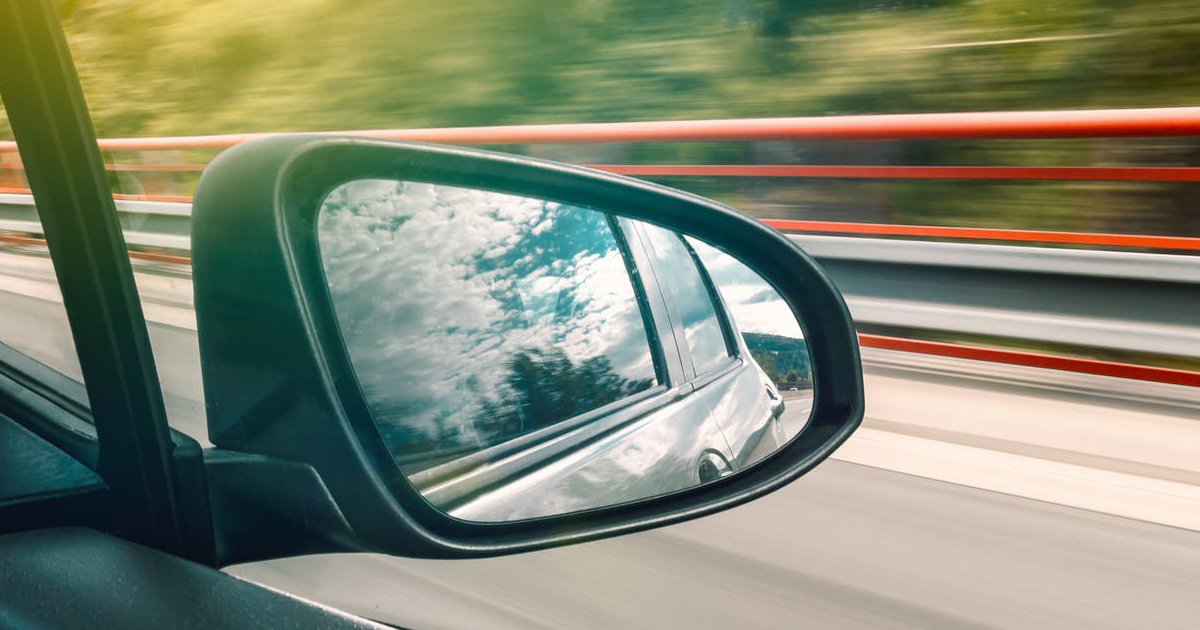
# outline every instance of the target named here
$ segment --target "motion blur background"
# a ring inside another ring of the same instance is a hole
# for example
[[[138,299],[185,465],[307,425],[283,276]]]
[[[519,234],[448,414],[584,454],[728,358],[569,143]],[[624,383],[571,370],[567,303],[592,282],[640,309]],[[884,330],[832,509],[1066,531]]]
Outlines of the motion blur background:
[[[1200,576],[1200,388],[867,349],[867,422],[836,459],[775,496],[703,521],[580,547],[487,561],[436,563],[367,556],[310,557],[235,568],[235,573],[385,621],[411,627],[1014,627],[1196,627],[1200,609],[1193,592]],[[208,134],[909,113],[1165,107],[1200,105],[1200,0],[1025,0],[526,0],[366,1],[332,0],[65,0],[59,6],[99,138],[189,136]],[[1200,185],[1192,182],[716,177],[653,178],[719,200],[761,218],[1200,237]],[[493,145],[489,148],[584,164],[770,164],[1048,166],[1200,166],[1200,136],[1191,137]],[[1052,353],[1198,371],[1195,353],[946,329],[860,323],[860,332]],[[186,202],[213,147],[108,150],[114,193]],[[150,315],[160,373],[174,414],[204,432],[193,325],[185,314]],[[191,309],[186,257],[139,270],[144,301]],[[1195,252],[1124,247],[1101,263],[1169,265],[1180,278],[1177,307],[1200,277]],[[0,189],[20,192],[24,185],[14,150],[0,151]],[[993,301],[1054,299],[1044,288],[989,287]],[[1010,262],[1037,248],[1084,249],[1043,243],[1001,252]],[[1112,320],[1113,329],[1136,335],[1138,322]],[[138,164],[193,165],[191,169],[139,170]],[[833,253],[847,242],[811,241]],[[12,138],[0,111],[0,139]],[[1120,302],[1122,292],[1096,302]]]
[[[260,0],[185,1],[71,0],[58,3],[99,138],[525,124],[867,114],[1178,106],[1200,103],[1200,1],[1018,0],[676,0],[456,1],[452,2],[303,0],[282,4]],[[1200,237],[1200,186],[1167,182],[852,179],[760,177],[658,177],[658,181],[713,197],[758,217]],[[856,165],[1185,166],[1200,163],[1200,140],[1190,137],[793,142],[649,143],[488,147],[581,164],[825,164]],[[111,175],[115,193],[189,196],[199,171],[158,173],[116,170]],[[1015,346],[1196,370],[1200,361],[1043,343]],[[115,151],[107,154],[112,163],[205,164],[217,150]],[[21,187],[16,152],[0,150],[0,188]],[[1012,346],[1008,341],[875,328],[867,332],[902,332],[908,336]],[[0,140],[12,136],[0,117]]]
[[[59,3],[99,138],[231,133],[855,114],[1174,106],[1200,102],[1200,1],[1148,0],[1132,3],[1103,0],[668,0],[363,1],[299,0],[283,4],[264,0],[69,0]],[[791,181],[694,178],[676,183],[762,216],[1200,236],[1197,186],[1163,184],[1082,182]],[[1116,165],[1185,165],[1200,162],[1200,144],[1192,139],[1112,140],[667,144],[540,149],[554,157],[609,163],[731,163]],[[135,193],[138,183],[127,176],[118,191]]]

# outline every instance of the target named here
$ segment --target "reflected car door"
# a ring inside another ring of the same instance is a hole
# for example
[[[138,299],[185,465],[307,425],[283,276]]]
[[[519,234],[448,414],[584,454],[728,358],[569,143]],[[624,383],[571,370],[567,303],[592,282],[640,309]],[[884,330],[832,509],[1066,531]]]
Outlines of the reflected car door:
[[[783,399],[776,386],[751,356],[744,340],[719,291],[693,247],[677,234],[650,224],[640,223],[636,229],[650,254],[655,276],[664,280],[663,296],[676,333],[675,340],[694,392],[692,404],[704,406],[721,427],[730,449],[729,470],[740,470],[778,449],[785,441],[779,419],[784,409]]]

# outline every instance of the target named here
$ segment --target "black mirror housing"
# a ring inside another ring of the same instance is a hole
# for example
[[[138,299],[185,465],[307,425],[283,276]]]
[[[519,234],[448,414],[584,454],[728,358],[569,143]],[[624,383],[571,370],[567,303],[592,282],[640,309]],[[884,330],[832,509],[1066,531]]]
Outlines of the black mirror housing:
[[[218,448],[205,456],[213,472],[237,460],[237,473],[208,475],[222,563],[312,551],[367,550],[414,557],[451,558],[499,555],[585,541],[674,523],[736,506],[779,488],[813,468],[849,437],[863,416],[863,385],[856,334],[843,298],[816,263],[792,241],[758,221],[710,200],[643,181],[550,162],[471,149],[323,135],[285,135],[247,142],[223,153],[206,168],[194,196],[192,245],[195,300],[210,440]],[[399,470],[365,404],[341,337],[320,262],[316,226],[319,207],[328,192],[349,180],[392,178],[534,196],[648,222],[709,242],[742,261],[769,282],[799,316],[809,348],[813,383],[813,408],[807,424],[793,440],[748,469],[687,490],[615,506],[515,522],[485,523],[458,520],[434,508]],[[277,541],[268,553],[221,534],[222,522],[236,522],[239,501],[260,510],[278,505],[276,539],[296,538],[293,550]],[[304,480],[308,499],[273,500],[281,487],[277,473],[259,485],[254,470],[273,466],[294,470],[298,464],[312,469],[288,474]],[[306,513],[318,506],[325,518],[308,520]],[[344,523],[324,532],[326,522]]]

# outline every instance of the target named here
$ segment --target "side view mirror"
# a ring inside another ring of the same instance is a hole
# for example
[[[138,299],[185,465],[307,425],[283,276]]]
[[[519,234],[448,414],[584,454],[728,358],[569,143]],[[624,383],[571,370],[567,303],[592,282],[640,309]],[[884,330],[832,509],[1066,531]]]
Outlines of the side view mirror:
[[[863,407],[861,369],[853,326],[841,296],[812,259],[779,233],[716,202],[648,183],[559,164],[468,149],[328,136],[295,135],[248,142],[223,153],[206,169],[195,194],[192,244],[196,309],[212,452],[205,455],[218,548],[227,562],[309,551],[368,550],[427,558],[496,555],[598,538],[692,518],[752,500],[793,480],[827,457],[860,423]]]

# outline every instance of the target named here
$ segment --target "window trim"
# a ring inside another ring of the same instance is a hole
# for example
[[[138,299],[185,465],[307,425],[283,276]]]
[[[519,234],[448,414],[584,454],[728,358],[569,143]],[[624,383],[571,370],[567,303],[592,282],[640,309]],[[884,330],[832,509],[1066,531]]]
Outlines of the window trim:
[[[431,507],[446,514],[473,497],[466,497],[467,493],[484,493],[501,486],[512,476],[539,464],[554,460],[600,439],[618,429],[670,405],[694,391],[690,383],[673,389],[660,384],[563,421],[474,453],[461,461],[449,462],[410,476],[409,480]],[[545,443],[546,447],[525,448],[529,442]],[[453,479],[442,484],[442,479]],[[462,472],[474,467],[470,473]]]
[[[98,470],[99,448],[96,429],[92,422],[85,386],[77,381],[0,342],[0,412],[8,415],[28,429],[93,470]]]
[[[616,221],[622,230],[622,235],[629,249],[633,263],[638,267],[638,278],[646,295],[648,312],[653,321],[656,333],[657,349],[661,352],[667,373],[663,384],[669,387],[676,387],[688,380],[685,356],[680,349],[677,329],[673,321],[665,292],[659,281],[651,253],[643,239],[639,222],[625,217],[616,217]],[[670,334],[663,334],[664,329]]]
[[[638,259],[636,258],[621,220],[613,215],[605,213],[606,222],[621,254],[625,269],[638,305],[657,383],[656,386],[670,386],[671,381],[669,365],[657,320],[648,295],[649,289]],[[659,287],[655,286],[655,292],[660,291]]]
[[[714,307],[726,345],[726,349],[731,358],[739,358],[741,353],[727,307],[707,268],[693,247],[683,235],[677,235],[692,259],[699,272],[709,297]],[[716,371],[723,368],[719,367],[710,371]]]

